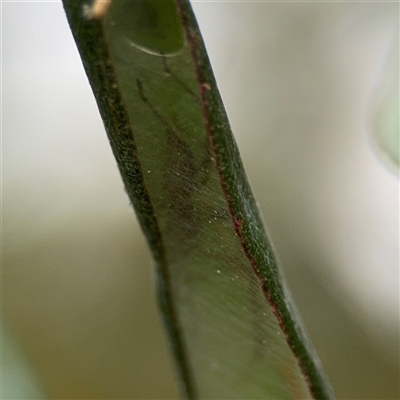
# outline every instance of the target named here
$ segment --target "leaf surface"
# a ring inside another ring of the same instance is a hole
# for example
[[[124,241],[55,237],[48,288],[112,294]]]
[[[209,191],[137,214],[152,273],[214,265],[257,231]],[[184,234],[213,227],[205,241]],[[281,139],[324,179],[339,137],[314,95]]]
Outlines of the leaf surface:
[[[275,258],[246,178],[196,22],[187,0],[139,1],[125,0],[88,5],[76,0],[64,0],[67,15],[101,113],[126,188],[153,253],[157,275],[157,293],[181,379],[184,394],[190,399],[203,398],[324,399],[333,397],[318,360],[292,309],[290,298],[281,279]]]

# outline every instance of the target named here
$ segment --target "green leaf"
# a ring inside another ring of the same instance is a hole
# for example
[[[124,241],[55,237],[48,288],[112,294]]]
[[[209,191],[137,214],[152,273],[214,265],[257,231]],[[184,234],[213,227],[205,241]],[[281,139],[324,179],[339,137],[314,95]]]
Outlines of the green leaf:
[[[0,393],[2,399],[45,399],[41,386],[39,383],[35,372],[29,364],[13,339],[12,335],[5,328],[2,324],[1,331],[1,372]]]
[[[381,75],[376,92],[374,94],[372,128],[373,137],[378,153],[387,164],[398,176],[400,164],[400,126],[399,122],[400,104],[398,58],[398,46],[393,45],[388,57],[386,61],[386,65]]]
[[[89,5],[79,0],[63,0],[67,16],[98,104],[121,175],[153,254],[157,276],[157,289],[161,310],[170,338],[184,393],[187,398],[220,398],[327,399],[333,396],[317,357],[302,328],[281,277],[277,263],[251,192],[192,10],[187,0],[126,0]]]

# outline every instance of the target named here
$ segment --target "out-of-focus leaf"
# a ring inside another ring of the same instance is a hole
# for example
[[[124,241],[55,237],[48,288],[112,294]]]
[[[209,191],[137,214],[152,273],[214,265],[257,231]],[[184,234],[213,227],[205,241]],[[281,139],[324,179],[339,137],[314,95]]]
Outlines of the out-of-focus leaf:
[[[127,0],[89,4],[76,0],[64,0],[67,15],[101,113],[126,188],[153,253],[157,274],[158,296],[180,375],[184,394],[189,398],[218,398],[325,399],[333,397],[315,354],[291,306],[290,298],[281,279],[273,251],[268,241],[245,175],[192,10],[187,0]]]
[[[36,376],[34,372],[25,359],[16,344],[2,326],[1,333],[1,374],[2,378],[0,384],[0,394],[2,399],[45,399],[45,397]]]
[[[374,130],[375,138],[380,149],[384,154],[387,160],[398,168],[400,167],[400,157],[399,134],[400,130],[399,121],[399,110],[400,106],[398,85],[393,85],[392,91],[388,93],[381,105],[375,116],[374,125]]]
[[[381,75],[379,83],[376,91],[372,125],[374,141],[382,158],[392,167],[396,169],[398,175],[400,164],[400,135],[399,114],[400,106],[399,99],[400,95],[399,90],[399,59],[398,40],[395,40],[388,58],[386,66]]]

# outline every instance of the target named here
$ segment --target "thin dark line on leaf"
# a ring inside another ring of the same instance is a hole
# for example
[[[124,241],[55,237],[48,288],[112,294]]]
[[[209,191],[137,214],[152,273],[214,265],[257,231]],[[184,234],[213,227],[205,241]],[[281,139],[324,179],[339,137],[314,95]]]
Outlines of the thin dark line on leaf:
[[[201,105],[201,101],[198,96],[186,83],[182,81],[182,79],[173,72],[168,65],[167,61],[167,57],[162,53],[162,59],[164,70],[185,90],[194,98],[199,105]]]

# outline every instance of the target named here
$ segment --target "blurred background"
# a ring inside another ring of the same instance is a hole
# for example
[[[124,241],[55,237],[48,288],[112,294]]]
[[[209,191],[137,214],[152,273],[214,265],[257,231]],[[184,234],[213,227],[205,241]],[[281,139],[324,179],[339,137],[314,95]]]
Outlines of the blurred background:
[[[396,399],[399,395],[399,188],[398,171],[385,141],[387,124],[381,111],[388,96],[398,100],[399,46],[399,3],[382,2],[201,2],[193,3],[225,104],[249,177],[299,310],[339,399]],[[3,377],[2,398],[115,399],[176,399],[178,392],[154,297],[151,259],[119,177],[107,138],[60,2],[9,2],[2,2],[2,243]],[[390,151],[398,154],[398,137]]]

